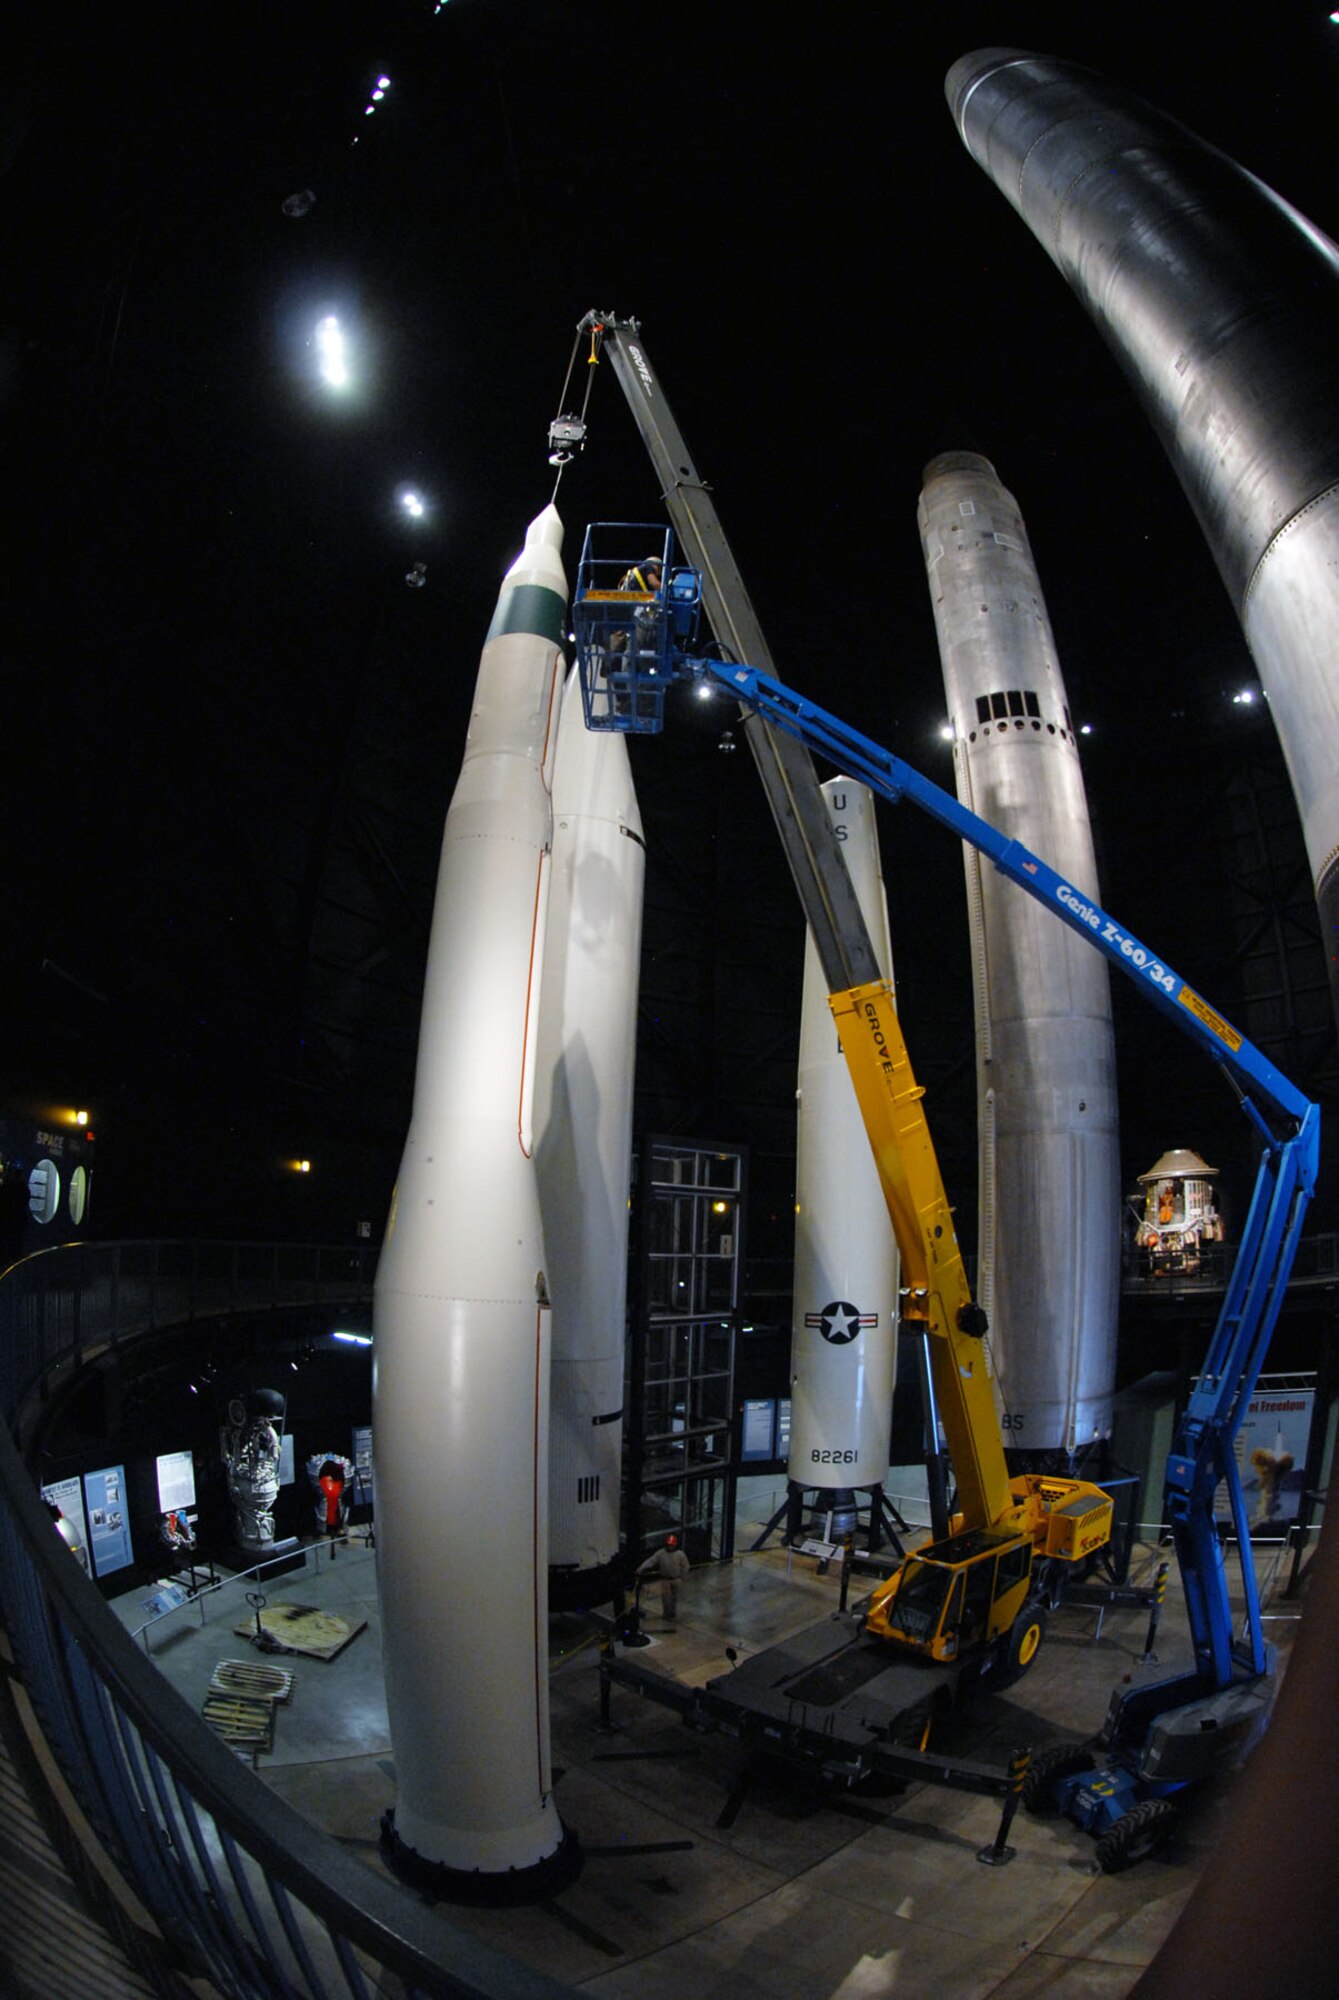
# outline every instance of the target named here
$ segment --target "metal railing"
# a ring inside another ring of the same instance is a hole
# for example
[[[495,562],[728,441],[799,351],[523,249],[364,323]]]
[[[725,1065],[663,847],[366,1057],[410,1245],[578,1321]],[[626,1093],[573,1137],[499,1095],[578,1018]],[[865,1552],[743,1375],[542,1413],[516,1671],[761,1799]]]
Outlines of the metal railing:
[[[160,1590],[144,1602],[152,1605],[157,1597],[165,1600],[138,1624],[128,1627],[131,1638],[142,1641],[146,1656],[155,1656],[148,1637],[170,1623],[174,1632],[184,1623],[198,1623],[201,1628],[219,1619],[235,1630],[235,1619],[249,1619],[247,1590],[263,1584],[272,1571],[287,1573],[294,1568],[294,1555],[290,1552],[190,1587],[175,1585],[171,1590]],[[346,1565],[375,1564],[374,1545],[362,1530],[314,1541],[302,1551],[304,1566],[310,1565],[313,1575],[318,1578],[322,1561],[334,1562],[337,1550],[346,1550]]]
[[[92,1833],[155,1920],[177,1962],[154,1967],[158,1990],[187,1999],[205,1979],[230,2000],[375,2000],[387,1972],[401,1980],[408,2000],[553,2000],[571,1990],[477,1943],[395,1881],[380,1879],[261,1784],[148,1661],[62,1543],[6,1424],[0,1426],[0,1605],[17,1672],[47,1745]],[[0,1389],[11,1424],[49,1372],[97,1349],[210,1312],[351,1298],[370,1283],[370,1253],[318,1246],[120,1244],[65,1247],[25,1261],[0,1277]]]
[[[1239,1247],[1234,1243],[1205,1244],[1182,1261],[1153,1265],[1146,1250],[1126,1248],[1122,1261],[1122,1289],[1128,1293],[1156,1295],[1225,1290]],[[1320,1233],[1300,1239],[1289,1281],[1290,1291],[1323,1286],[1339,1281],[1339,1233]]]
[[[168,1240],[65,1244],[23,1259],[0,1277],[0,1390],[6,1416],[13,1425],[19,1406],[57,1370],[76,1369],[102,1350],[152,1332],[228,1313],[370,1299],[375,1269],[375,1247]]]
[[[1121,1290],[1126,1293],[1166,1296],[1188,1292],[1222,1292],[1237,1258],[1237,1244],[1201,1244],[1193,1254],[1153,1265],[1148,1251],[1126,1246],[1121,1255]],[[1309,1286],[1329,1286],[1339,1279],[1339,1237],[1331,1231],[1301,1238],[1289,1280],[1290,1292],[1305,1292]]]

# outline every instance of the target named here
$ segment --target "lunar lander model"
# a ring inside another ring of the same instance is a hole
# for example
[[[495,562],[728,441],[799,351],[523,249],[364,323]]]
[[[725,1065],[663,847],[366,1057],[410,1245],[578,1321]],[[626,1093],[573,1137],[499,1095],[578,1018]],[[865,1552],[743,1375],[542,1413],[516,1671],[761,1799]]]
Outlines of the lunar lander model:
[[[1191,1149],[1175,1149],[1165,1152],[1138,1181],[1144,1192],[1137,1241],[1154,1273],[1200,1270],[1203,1247],[1224,1241],[1223,1223],[1214,1203],[1212,1183],[1218,1172]]]

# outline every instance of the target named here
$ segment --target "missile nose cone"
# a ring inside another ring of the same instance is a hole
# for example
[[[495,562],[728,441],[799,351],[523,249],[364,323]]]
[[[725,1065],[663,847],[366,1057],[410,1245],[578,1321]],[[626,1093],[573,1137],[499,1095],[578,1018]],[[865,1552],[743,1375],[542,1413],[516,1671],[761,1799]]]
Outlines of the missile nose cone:
[[[550,568],[560,555],[564,533],[563,523],[555,506],[551,502],[527,527],[524,546],[507,573],[507,581],[523,571]]]
[[[948,71],[945,81],[945,92],[957,128],[962,131],[962,116],[968,99],[977,85],[1000,68],[1033,59],[1031,52],[1012,48],[991,47],[974,51],[957,60]]]
[[[980,454],[968,451],[949,451],[939,454],[926,464],[923,474],[923,484],[927,484],[936,479],[956,473],[978,474],[993,480],[999,478],[992,462]]]
[[[527,547],[543,544],[561,551],[564,533],[563,523],[555,505],[551,502],[529,525],[526,532]]]
[[[522,585],[537,585],[557,594],[565,606],[567,596],[567,583],[561,560],[561,550],[564,532],[562,519],[551,502],[527,527],[524,546],[505,575],[502,588],[504,594]],[[561,629],[552,636],[561,642]],[[558,625],[562,628],[563,620],[559,616]]]

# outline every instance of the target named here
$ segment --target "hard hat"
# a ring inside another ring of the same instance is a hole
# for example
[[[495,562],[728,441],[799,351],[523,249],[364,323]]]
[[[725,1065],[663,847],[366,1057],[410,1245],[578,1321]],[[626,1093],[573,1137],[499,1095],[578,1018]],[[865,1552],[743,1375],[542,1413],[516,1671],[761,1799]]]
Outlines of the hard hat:
[[[666,1537],[666,1546],[670,1548],[675,1548],[679,1545],[677,1536],[671,1534]]]

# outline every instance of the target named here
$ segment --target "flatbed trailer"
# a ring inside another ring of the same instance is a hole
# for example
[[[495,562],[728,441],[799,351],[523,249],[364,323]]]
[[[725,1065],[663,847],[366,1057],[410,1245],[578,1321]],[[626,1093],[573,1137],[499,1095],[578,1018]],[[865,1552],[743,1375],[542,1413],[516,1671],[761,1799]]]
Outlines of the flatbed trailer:
[[[780,1761],[790,1778],[804,1775],[836,1792],[870,1778],[934,1784],[1003,1800],[1005,1809],[999,1836],[978,1858],[998,1862],[1010,1856],[1003,1842],[1022,1792],[1029,1761],[1027,1749],[1014,1752],[1007,1767],[994,1766],[923,1749],[932,1715],[953,1702],[962,1668],[898,1654],[865,1633],[863,1608],[827,1615],[698,1687],[679,1682],[617,1649],[611,1632],[602,1639],[599,1667],[601,1726],[612,1728],[612,1691],[616,1686],[674,1711],[693,1732],[722,1734],[737,1741],[759,1761]]]

